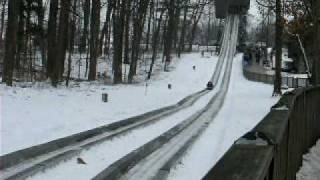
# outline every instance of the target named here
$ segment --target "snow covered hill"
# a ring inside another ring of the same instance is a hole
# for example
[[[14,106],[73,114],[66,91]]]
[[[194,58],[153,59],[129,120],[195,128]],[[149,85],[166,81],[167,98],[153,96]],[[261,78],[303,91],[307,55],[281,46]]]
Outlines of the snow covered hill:
[[[70,88],[61,87],[57,89],[49,87],[37,87],[27,88],[15,87],[11,88],[0,84],[1,118],[1,155],[24,148],[66,136],[124,119],[136,115],[159,108],[164,106],[173,104],[190,94],[205,88],[207,81],[211,78],[217,61],[217,57],[206,58],[202,58],[199,53],[185,54],[176,64],[176,67],[170,72],[164,72],[155,77],[150,82],[131,85],[122,85],[112,86],[100,85],[96,83],[91,84],[85,82]],[[109,103],[103,103],[101,99],[102,93],[109,93]],[[172,84],[172,89],[168,89],[168,84]]]

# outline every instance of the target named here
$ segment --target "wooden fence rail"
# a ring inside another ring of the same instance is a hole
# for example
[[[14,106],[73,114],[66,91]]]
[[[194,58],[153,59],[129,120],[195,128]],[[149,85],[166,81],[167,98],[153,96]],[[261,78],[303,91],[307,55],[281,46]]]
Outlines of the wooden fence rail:
[[[316,87],[299,88],[291,92],[285,93],[278,103],[272,107],[270,112],[266,116],[257,126],[234,143],[234,144],[228,151],[208,173],[203,179],[206,180],[292,180],[296,179],[296,174],[302,164],[303,154],[307,153],[308,149],[315,144],[320,137],[320,86]],[[250,76],[249,72],[250,78],[263,77],[259,75]],[[249,74],[244,71],[246,76]]]

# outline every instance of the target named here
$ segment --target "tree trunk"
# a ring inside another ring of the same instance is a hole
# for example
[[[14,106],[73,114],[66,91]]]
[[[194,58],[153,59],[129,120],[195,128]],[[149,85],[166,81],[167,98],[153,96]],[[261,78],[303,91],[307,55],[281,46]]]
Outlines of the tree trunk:
[[[148,75],[148,77],[146,78],[150,79],[152,74],[153,68],[156,58],[157,54],[157,50],[158,46],[159,36],[162,20],[163,15],[164,11],[162,11],[159,18],[157,28],[154,33],[153,35],[152,52],[152,59],[149,70]]]
[[[84,18],[84,26],[82,36],[80,41],[80,45],[79,49],[81,53],[84,53],[85,52],[87,48],[86,49],[87,45],[87,40],[89,32],[88,28],[89,28],[90,9],[90,0],[85,0],[85,2],[83,6]]]
[[[66,82],[66,86],[70,85],[69,84],[69,83],[71,72],[72,55],[74,51],[74,43],[76,27],[76,16],[74,12],[72,17],[71,24],[71,25],[69,29],[69,46],[68,63],[67,73]],[[73,0],[73,8],[71,9],[76,9],[77,7],[77,1],[79,0]]]
[[[1,4],[2,8],[1,6],[2,9],[1,14],[0,31],[0,51],[3,47],[4,42],[3,37],[4,28],[5,16],[5,10],[7,2],[7,0],[3,0]]]
[[[70,19],[69,35],[69,51],[71,54],[74,53],[75,36],[76,30],[76,14],[74,13],[72,13],[71,20]],[[79,0],[73,0],[73,2],[72,9],[76,9],[77,7],[77,1]]]
[[[162,36],[160,44],[161,50],[163,50],[162,62],[164,62],[165,58],[166,50],[164,47],[166,42],[165,43],[167,33],[168,25],[167,26],[168,22],[167,24],[168,20],[168,15],[166,15],[165,19],[162,26],[163,26],[162,35]]]
[[[139,37],[138,33],[140,25],[141,22],[135,22],[133,26],[133,34],[131,46],[132,46],[131,51],[131,59],[129,72],[128,77],[128,82],[131,83],[132,83],[133,79],[133,76],[136,75],[136,71],[138,58],[139,54],[140,42],[138,42]]]
[[[107,6],[106,17],[103,27],[100,37],[99,42],[99,54],[102,54],[103,49],[105,50],[108,50],[105,48],[103,48],[103,44],[104,40],[108,35],[109,25],[110,21],[111,13],[114,8],[115,0],[108,0]],[[107,52],[104,52],[104,54],[107,54]]]
[[[173,42],[173,46],[175,50],[177,50],[178,34],[178,28],[180,23],[181,7],[180,5],[181,1],[182,0],[177,0],[176,4],[177,8],[176,6],[174,25],[175,25],[173,38],[174,38]]]
[[[130,39],[129,41],[130,33],[130,24],[131,8],[131,1],[127,1],[125,16],[126,16],[125,19],[125,23],[124,27],[125,25],[124,36],[124,64],[128,64],[130,63],[129,60],[129,55]]]
[[[40,51],[42,60],[42,65],[45,66],[46,66],[47,62],[46,51],[46,44],[45,40],[44,27],[43,28],[44,22],[44,12],[43,1],[41,0],[37,0],[38,6],[39,6],[37,12],[38,17],[38,21],[39,31],[37,35],[37,39],[39,46]]]
[[[21,56],[21,52],[24,50],[26,53],[26,46],[25,48],[26,43],[25,30],[26,22],[26,18],[24,14],[24,8],[25,10],[24,4],[22,1],[19,5],[20,10],[19,15],[18,26],[17,42],[15,63],[15,67],[18,72],[20,68],[21,57],[24,57],[22,58],[26,59],[26,54],[25,56]]]
[[[175,0],[170,0],[169,4],[168,15],[169,16],[168,25],[167,33],[166,37],[164,51],[165,49],[165,62],[164,71],[167,71],[168,66],[171,61],[171,54],[173,39],[173,35],[175,31]]]
[[[57,46],[56,59],[55,63],[56,65],[53,73],[54,77],[53,86],[57,86],[58,81],[60,80],[63,75],[64,71],[64,69],[66,54],[68,46],[68,35],[69,17],[71,4],[71,0],[61,0],[61,4],[59,18],[59,25],[57,41]]]
[[[115,84],[122,83],[122,61],[123,43],[123,39],[124,25],[125,15],[126,5],[128,0],[118,0],[117,6],[117,10],[115,10],[113,17],[114,29],[113,33],[114,39],[114,55],[113,64],[114,69],[113,70],[114,74],[113,83]]]
[[[6,32],[5,45],[5,53],[4,62],[3,77],[2,81],[5,82],[7,86],[12,86],[12,82],[14,66],[14,63],[16,52],[17,31],[18,27],[18,20],[19,8],[20,0],[10,0],[8,6],[8,20]]]
[[[185,1],[186,3],[183,5],[185,6],[184,9],[184,15],[182,27],[181,32],[179,45],[178,50],[178,56],[180,59],[181,53],[182,52],[183,52],[185,48],[185,39],[186,27],[186,23],[187,11],[188,13],[187,1]]]
[[[47,58],[48,62],[47,63],[47,75],[51,80],[52,82],[56,81],[53,74],[54,73],[55,65],[56,50],[57,42],[57,24],[58,4],[58,0],[51,0],[50,3],[50,8],[48,24],[47,41],[48,45]]]
[[[149,40],[151,28],[151,21],[153,14],[153,8],[154,10],[153,6],[154,8],[153,4],[153,0],[151,0],[150,7],[149,15],[148,20],[148,24],[146,38],[146,47],[145,51],[148,51],[149,49]]]
[[[144,24],[144,19],[149,2],[149,0],[145,0],[147,1],[140,1],[138,5],[138,8],[136,17],[134,19],[133,31],[132,48],[131,59],[129,73],[128,78],[128,82],[131,83],[132,83],[133,79],[133,76],[136,75],[137,62],[139,57],[140,45]]]
[[[194,41],[196,33],[197,27],[200,17],[193,23],[193,24],[190,37],[189,47],[188,51],[191,52],[192,50],[193,41]],[[199,16],[201,16],[200,14]]]
[[[68,67],[67,71],[66,84],[67,88],[69,85],[70,78],[71,72],[71,68],[72,58],[71,60],[72,56],[71,52],[69,52],[68,57]]]
[[[207,38],[207,53],[209,51],[209,47],[211,38],[211,7],[209,4],[208,22],[208,23],[207,27],[208,25],[207,35],[206,40]]]
[[[93,81],[96,80],[96,73],[98,53],[99,39],[100,19],[100,12],[101,4],[100,0],[92,0],[92,12],[90,26],[91,30],[90,47],[90,63],[88,79],[89,81]]]
[[[281,0],[276,0],[276,34],[275,38],[276,58],[275,74],[274,87],[273,96],[277,96],[282,94],[281,89],[282,79],[281,75],[282,55],[282,38],[283,30],[282,7]]]
[[[197,6],[195,11],[192,20],[193,18],[193,23],[191,32],[189,46],[189,50],[187,51],[191,52],[192,51],[192,47],[195,36],[196,31],[198,24],[199,21],[203,13],[204,5],[202,5],[200,0],[196,3],[198,3],[198,8]]]

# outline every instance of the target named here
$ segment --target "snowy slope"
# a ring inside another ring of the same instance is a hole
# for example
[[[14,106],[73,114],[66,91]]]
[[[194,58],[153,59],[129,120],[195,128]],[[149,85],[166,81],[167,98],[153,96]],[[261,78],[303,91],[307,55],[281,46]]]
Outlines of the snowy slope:
[[[269,112],[271,106],[278,101],[278,98],[271,98],[272,90],[272,86],[267,84],[252,82],[245,79],[242,72],[242,62],[241,64],[242,57],[241,55],[237,55],[233,63],[233,67],[230,84],[224,105],[214,120],[203,134],[188,152],[179,165],[173,170],[169,176],[169,180],[197,180],[202,178],[222,156],[234,142],[238,138],[251,129]]]
[[[5,154],[17,150],[58,138],[62,137],[120,120],[168,105],[175,103],[191,93],[204,89],[205,85],[212,75],[218,57],[204,58],[199,54],[192,54],[184,55],[180,62],[172,72],[160,74],[155,80],[149,82],[147,87],[143,84],[130,85],[106,86],[96,84],[82,83],[78,87],[68,88],[63,87],[55,89],[49,87],[27,88],[21,88],[17,87],[11,88],[0,85],[0,99],[2,107],[1,118],[1,138],[2,142],[1,149],[1,154]],[[109,93],[109,102],[105,103],[101,102],[101,93]],[[167,87],[169,82],[173,85],[171,91]],[[192,65],[196,65],[196,71],[192,70]]]
[[[135,129],[122,136],[118,136],[110,141],[106,141],[99,144],[81,152],[80,154],[76,156],[66,160],[58,165],[43,172],[41,172],[27,179],[30,180],[53,180],[60,179],[58,180],[69,179],[86,180],[91,179],[110,165],[126,155],[142,146],[146,143],[156,138],[183,121],[194,113],[202,108],[209,102],[211,98],[217,91],[213,90],[200,99],[192,106],[181,111],[177,113],[167,117],[160,121],[156,123],[151,124],[143,128]],[[85,166],[77,163],[77,158],[80,157],[87,163]]]

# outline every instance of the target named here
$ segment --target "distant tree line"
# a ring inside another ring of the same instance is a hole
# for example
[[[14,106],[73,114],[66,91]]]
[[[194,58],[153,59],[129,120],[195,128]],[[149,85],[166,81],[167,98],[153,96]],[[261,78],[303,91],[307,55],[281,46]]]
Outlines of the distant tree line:
[[[208,0],[198,0],[194,1],[186,0],[45,0],[1,0],[0,5],[1,12],[0,17],[0,50],[3,54],[3,64],[2,81],[11,87],[16,76],[28,77],[32,80],[37,80],[33,74],[42,72],[42,79],[49,79],[54,87],[66,79],[67,86],[70,80],[71,66],[75,54],[85,58],[86,71],[85,76],[90,82],[97,79],[97,62],[100,57],[109,57],[112,61],[113,83],[118,84],[124,82],[123,64],[127,64],[130,68],[126,78],[127,82],[132,83],[137,72],[137,66],[143,53],[150,53],[150,64],[147,78],[151,77],[155,62],[160,52],[163,56],[164,70],[167,71],[172,58],[172,54],[176,53],[179,57],[182,52],[191,51],[198,35],[201,31],[207,31],[206,36],[210,35],[214,29],[212,21],[214,17],[213,8],[213,2]],[[201,26],[200,21],[206,15],[208,22],[207,26]]]

